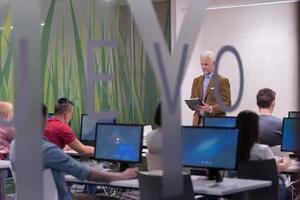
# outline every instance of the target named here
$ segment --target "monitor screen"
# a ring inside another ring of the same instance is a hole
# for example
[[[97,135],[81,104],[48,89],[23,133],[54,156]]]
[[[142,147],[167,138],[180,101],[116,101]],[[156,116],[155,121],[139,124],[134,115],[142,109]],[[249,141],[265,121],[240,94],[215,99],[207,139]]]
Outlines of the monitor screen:
[[[96,122],[95,120],[90,118],[87,114],[82,114],[81,117],[81,123],[80,140],[83,141],[95,141],[96,129],[96,124],[97,122],[101,123],[115,123],[116,120],[113,118],[107,119],[103,119],[99,120]]]
[[[238,147],[239,129],[235,128],[224,128],[192,127],[183,127],[182,129],[183,153],[182,151],[183,159],[183,165],[187,167],[198,167],[202,168],[223,169],[233,170],[236,169]]]
[[[139,163],[141,159],[142,144],[143,132],[143,125],[136,125],[114,124],[103,124],[97,123],[96,128],[96,139],[95,154],[94,152],[95,159],[111,161],[116,161],[132,163]]]
[[[53,117],[54,115],[54,113],[48,113],[48,119]]]
[[[291,118],[300,118],[300,111],[291,111],[288,113],[288,117]]]
[[[285,118],[283,119],[282,136],[282,141],[281,150],[284,151],[289,151],[294,152],[299,151],[299,147],[300,131],[299,133],[300,119],[298,118]]]
[[[236,127],[236,117],[227,117],[223,116],[225,117],[205,117],[203,122],[204,127],[225,127],[232,128]]]

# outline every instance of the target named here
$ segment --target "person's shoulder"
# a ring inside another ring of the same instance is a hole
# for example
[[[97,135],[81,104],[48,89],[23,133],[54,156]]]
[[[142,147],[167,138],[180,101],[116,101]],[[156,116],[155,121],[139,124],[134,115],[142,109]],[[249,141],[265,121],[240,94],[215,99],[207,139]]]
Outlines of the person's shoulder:
[[[44,154],[48,155],[52,154],[50,155],[55,154],[64,154],[61,148],[60,148],[55,144],[51,142],[46,139],[43,138],[42,141],[42,147],[44,151]]]
[[[204,75],[201,75],[193,79],[193,85],[197,85],[200,81],[200,79],[204,77]]]
[[[269,121],[273,122],[282,123],[282,119],[273,115],[259,115],[259,120],[262,121],[260,120],[265,121]]]
[[[161,133],[159,128],[158,128],[156,129],[155,129],[148,133],[146,137],[146,140],[151,140],[151,138],[156,137],[158,134],[160,137]]]
[[[64,126],[64,122],[63,122],[59,120],[54,117],[50,118],[47,120],[46,128],[47,127],[57,127]]]
[[[47,148],[54,148],[59,147],[57,145],[47,140],[46,138],[42,138],[42,145],[44,149]]]
[[[199,76],[198,76],[194,78],[194,82],[197,81],[199,81],[201,78],[202,77],[205,75],[201,75]]]
[[[273,121],[274,121],[282,123],[283,120],[280,118],[276,116],[272,115],[271,114]]]
[[[267,150],[271,148],[267,145],[265,144],[263,144],[255,143],[254,145],[255,145],[257,149],[262,150]]]
[[[65,123],[59,120],[54,117],[49,119],[48,118],[47,126],[46,124],[46,129],[47,131],[52,130],[57,130],[65,132],[73,132],[71,128]]]
[[[227,78],[224,76],[218,74],[217,76],[219,80],[223,81],[227,80],[228,82],[228,78]]]

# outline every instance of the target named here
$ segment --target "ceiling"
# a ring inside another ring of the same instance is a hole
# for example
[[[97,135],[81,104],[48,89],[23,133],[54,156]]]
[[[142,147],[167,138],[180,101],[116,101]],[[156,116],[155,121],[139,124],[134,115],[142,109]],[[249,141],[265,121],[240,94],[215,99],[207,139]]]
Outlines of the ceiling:
[[[292,2],[296,2],[300,0],[242,0],[244,1],[238,0],[209,0],[209,7],[214,7],[231,6],[249,5],[258,4],[276,3]]]

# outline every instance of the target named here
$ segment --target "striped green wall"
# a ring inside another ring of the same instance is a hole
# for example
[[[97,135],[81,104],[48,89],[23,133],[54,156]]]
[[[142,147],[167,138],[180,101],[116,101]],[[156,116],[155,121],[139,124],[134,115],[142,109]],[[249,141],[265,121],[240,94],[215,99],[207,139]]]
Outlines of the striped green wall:
[[[54,103],[60,97],[67,97],[75,103],[75,110],[72,122],[72,126],[75,132],[79,133],[81,113],[86,112],[86,42],[91,39],[104,40],[115,40],[119,46],[114,49],[111,58],[109,49],[95,49],[93,57],[95,73],[114,73],[116,79],[112,82],[95,83],[95,106],[97,111],[106,111],[110,110],[121,112],[117,122],[130,123],[153,124],[152,120],[156,106],[159,101],[159,89],[149,62],[145,53],[143,45],[130,14],[128,7],[121,1],[90,0],[86,1],[78,0],[50,0],[42,1],[41,32],[41,62],[43,86],[42,96],[49,109],[49,112],[53,112]],[[10,9],[6,14],[0,13],[0,64],[1,68],[0,75],[0,99],[13,101],[13,64],[11,42],[12,25],[12,13]],[[170,39],[170,6],[168,1],[154,4],[158,15],[159,21],[169,43]]]

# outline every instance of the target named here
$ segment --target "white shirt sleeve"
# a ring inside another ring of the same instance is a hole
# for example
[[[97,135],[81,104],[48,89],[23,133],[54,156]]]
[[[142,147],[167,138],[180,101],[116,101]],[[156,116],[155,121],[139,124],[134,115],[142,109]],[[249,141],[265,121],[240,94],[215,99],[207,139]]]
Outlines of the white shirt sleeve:
[[[259,144],[255,143],[252,148],[250,154],[250,160],[259,160],[274,159],[274,156],[271,150],[268,145]]]

